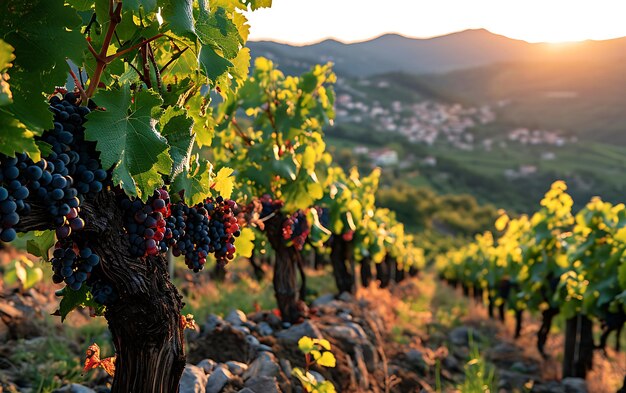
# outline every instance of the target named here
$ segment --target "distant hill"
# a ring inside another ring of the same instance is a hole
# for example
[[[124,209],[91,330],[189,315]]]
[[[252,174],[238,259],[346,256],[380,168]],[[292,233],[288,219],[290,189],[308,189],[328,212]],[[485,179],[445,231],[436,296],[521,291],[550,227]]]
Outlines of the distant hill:
[[[280,67],[288,72],[297,72],[315,63],[333,61],[339,75],[346,77],[361,77],[390,72],[405,72],[415,74],[442,73],[461,69],[472,68],[504,62],[565,60],[570,61],[579,61],[593,59],[599,61],[626,61],[626,38],[602,41],[590,41],[559,45],[539,43],[533,44],[495,34],[483,29],[465,31],[428,39],[413,39],[394,34],[385,35],[365,42],[346,44],[333,40],[326,40],[315,44],[303,46],[295,46],[266,41],[249,42],[253,57],[262,56],[268,57],[279,63]]]
[[[448,100],[477,104],[505,101],[505,106],[498,110],[500,121],[527,127],[540,127],[552,129],[561,129],[586,139],[626,145],[626,67],[625,63],[590,57],[587,61],[558,60],[547,62],[523,62],[493,65],[441,74],[434,74],[423,76],[403,76],[405,86],[413,84],[421,87],[422,91],[427,88],[438,93],[439,97],[444,97]],[[399,75],[393,75],[397,81]]]

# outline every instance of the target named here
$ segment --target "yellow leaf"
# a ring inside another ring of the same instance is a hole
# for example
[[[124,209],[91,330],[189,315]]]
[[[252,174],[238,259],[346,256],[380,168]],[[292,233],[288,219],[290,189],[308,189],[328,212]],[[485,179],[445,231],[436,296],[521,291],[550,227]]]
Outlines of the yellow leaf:
[[[331,352],[325,351],[319,359],[317,359],[317,364],[324,367],[335,367],[336,365],[336,360],[334,356]]]
[[[234,186],[234,180],[231,176],[233,172],[233,169],[226,167],[224,167],[219,170],[214,180],[214,188],[223,198],[228,199],[231,197]]]
[[[234,243],[236,250],[236,255],[248,258],[252,257],[252,252],[254,248],[254,244],[255,236],[253,230],[249,228],[244,228],[239,232],[241,232],[240,236],[236,238]]]

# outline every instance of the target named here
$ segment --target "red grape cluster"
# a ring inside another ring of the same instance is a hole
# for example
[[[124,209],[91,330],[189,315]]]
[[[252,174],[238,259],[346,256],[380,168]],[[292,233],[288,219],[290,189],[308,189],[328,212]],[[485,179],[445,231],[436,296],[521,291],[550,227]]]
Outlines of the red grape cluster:
[[[297,250],[302,250],[306,240],[310,232],[310,229],[306,215],[302,210],[299,210],[288,217],[287,217],[283,223],[282,229],[283,239],[292,243]]]
[[[164,241],[167,232],[166,223],[166,219],[170,214],[170,201],[169,194],[164,189],[159,189],[144,203],[139,199],[132,201],[125,196],[121,196],[121,200],[120,205],[124,212],[125,221],[125,226],[128,233],[131,246],[130,252],[132,256],[138,257],[142,257],[150,255],[156,255],[160,252],[166,251],[167,247]],[[171,238],[171,231],[169,235]]]
[[[240,234],[237,220],[234,214],[236,203],[231,200],[226,200],[219,196],[214,199],[209,197],[203,202],[191,207],[186,206],[182,201],[172,204],[168,193],[163,189],[155,191],[145,204],[139,199],[132,201],[125,196],[121,197],[120,205],[124,212],[125,220],[125,227],[128,232],[132,255],[138,257],[153,255],[167,251],[171,246],[174,256],[184,255],[187,266],[196,272],[202,270],[208,255],[213,253],[218,263],[224,264],[229,260],[233,259],[235,250],[234,242],[236,237]]]

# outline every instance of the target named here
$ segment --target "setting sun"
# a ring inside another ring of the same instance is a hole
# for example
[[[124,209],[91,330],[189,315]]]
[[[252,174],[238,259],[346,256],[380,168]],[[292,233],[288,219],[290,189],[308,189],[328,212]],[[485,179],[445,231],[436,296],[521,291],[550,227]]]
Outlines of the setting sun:
[[[385,33],[392,32],[416,38],[427,38],[467,29],[484,28],[498,34],[531,42],[558,42],[607,39],[626,35],[626,26],[623,22],[623,17],[626,13],[626,2],[611,0],[589,1],[554,0],[510,1],[488,0],[467,1],[463,0],[442,0],[429,2],[409,0],[388,0],[384,5],[379,2],[370,0],[320,0],[315,2],[302,0],[275,0],[272,8],[260,10],[249,15],[251,22],[251,40],[268,39],[297,44],[309,43],[332,37],[345,42],[363,41]]]

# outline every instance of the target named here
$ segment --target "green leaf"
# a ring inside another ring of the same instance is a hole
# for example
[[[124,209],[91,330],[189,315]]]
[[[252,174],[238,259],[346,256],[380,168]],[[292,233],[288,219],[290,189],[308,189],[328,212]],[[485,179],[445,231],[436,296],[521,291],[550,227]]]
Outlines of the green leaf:
[[[105,307],[93,301],[93,297],[87,285],[82,285],[79,291],[75,291],[67,286],[57,292],[57,296],[62,296],[58,311],[61,317],[62,323],[70,312],[79,307],[93,307],[97,315],[102,315]]]
[[[272,6],[272,0],[251,0],[247,2],[250,4],[252,11],[256,10],[260,8],[268,8]]]
[[[51,230],[46,231],[34,231],[18,234],[17,239],[12,242],[12,245],[17,248],[26,251],[32,255],[43,258],[46,261],[48,261],[48,252],[54,245],[56,241],[55,236],[55,232]]]
[[[162,102],[158,94],[152,91],[143,91],[133,94],[127,84],[119,90],[100,91],[94,98],[98,105],[107,109],[102,111],[95,111],[89,114],[85,133],[86,139],[97,142],[97,148],[101,153],[101,160],[104,168],[113,168],[113,179],[115,184],[121,185],[127,194],[147,198],[151,195],[155,188],[161,185],[160,176],[169,174],[172,166],[172,160],[167,154],[169,147],[164,137],[155,129],[151,116],[152,108],[157,108]]]
[[[622,262],[618,269],[618,281],[621,288],[626,290],[626,260],[624,261],[622,261]]]
[[[210,13],[201,8],[199,14],[196,24],[196,32],[200,41],[204,45],[210,45],[221,50],[225,58],[230,59],[235,58],[238,53],[240,45],[243,41],[235,24],[228,16],[222,7]]]
[[[33,132],[29,131],[25,125],[16,119],[12,117],[12,115],[0,109],[0,153],[10,156],[14,156],[15,152],[23,152],[27,154],[36,162],[41,159],[40,151],[35,141]]]
[[[147,14],[155,10],[157,5],[157,0],[123,0],[123,7],[131,10],[136,12],[140,12],[140,7],[143,7],[143,9]]]
[[[65,84],[68,68],[65,58],[70,58],[79,64],[86,47],[86,41],[80,31],[82,20],[75,10],[61,1],[35,0],[18,2],[8,1],[0,2],[0,22],[2,39],[15,48],[15,61],[10,74],[14,103],[9,107],[17,119],[38,135],[46,129],[52,126],[52,114],[48,109],[48,105],[42,93],[51,93],[56,86]],[[50,43],[61,43],[63,50],[59,50],[59,46]]]
[[[212,171],[212,165],[205,159],[199,159],[196,157],[192,162],[189,168],[184,170],[175,177],[170,187],[170,192],[174,194],[184,190],[184,201],[190,206],[194,205],[203,201],[211,192],[210,176]]]
[[[172,167],[172,172],[171,176],[174,177],[184,169],[188,164],[194,142],[195,135],[192,132],[193,124],[193,120],[188,117],[185,109],[174,107],[168,107],[160,119],[161,129],[161,134],[166,138],[170,148],[170,156],[173,162]]]
[[[164,20],[164,27],[167,28],[178,35],[194,39],[196,38],[195,23],[193,15],[193,0],[159,0],[158,5],[163,8],[161,13]]]
[[[253,230],[249,228],[243,228],[239,237],[235,238],[235,242],[236,254],[243,257],[250,258],[254,249],[254,245],[255,235]]]
[[[78,11],[87,11],[91,9],[94,6],[95,2],[94,0],[66,0],[66,2]],[[126,5],[126,1],[125,0],[124,5]]]
[[[210,45],[202,45],[198,59],[201,69],[206,77],[213,83],[215,83],[219,77],[234,65],[229,61],[215,52],[215,51]]]
[[[12,66],[11,62],[14,60],[13,49],[9,44],[0,39],[0,106],[8,105],[12,103],[13,101],[9,83],[9,75],[6,71]]]

